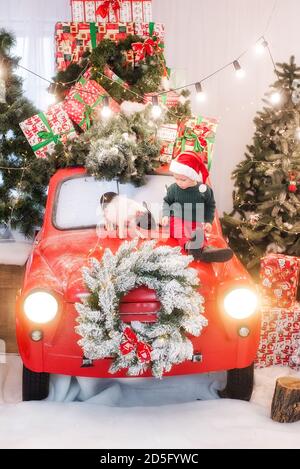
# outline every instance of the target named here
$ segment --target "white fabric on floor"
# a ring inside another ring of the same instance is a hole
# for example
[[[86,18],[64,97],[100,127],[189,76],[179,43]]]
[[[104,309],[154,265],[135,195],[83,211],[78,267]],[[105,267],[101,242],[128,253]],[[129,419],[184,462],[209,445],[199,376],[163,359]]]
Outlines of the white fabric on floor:
[[[156,391],[149,380],[142,385],[137,381],[131,381],[131,392],[126,381],[122,385],[117,382],[112,387],[107,383],[91,380],[71,384],[69,379],[52,377],[50,398],[61,402],[37,402],[21,403],[21,374],[22,366],[20,358],[15,355],[0,356],[0,448],[147,448],[151,449],[168,448],[272,448],[276,449],[287,448],[300,449],[300,422],[292,424],[277,424],[270,419],[270,409],[276,378],[289,375],[300,378],[300,372],[296,373],[288,368],[278,367],[256,370],[255,387],[251,403],[219,399],[184,403],[184,392],[191,398],[204,396],[204,389],[215,392],[216,376],[210,375],[214,380],[202,382],[194,381],[195,377],[185,377],[185,385],[179,380],[176,384],[178,393],[176,398],[173,386],[168,383],[169,379],[158,381]],[[84,403],[66,401],[74,399],[87,401]]]
[[[171,404],[191,402],[198,400],[209,400],[218,398],[217,390],[225,386],[225,382],[226,378],[224,373],[212,374],[171,377],[167,377],[160,380],[153,378],[143,379],[139,378],[115,379],[74,378],[67,376],[56,375],[51,377],[50,390],[48,401],[62,402],[81,401],[109,406],[127,407],[148,406],[159,406]]]

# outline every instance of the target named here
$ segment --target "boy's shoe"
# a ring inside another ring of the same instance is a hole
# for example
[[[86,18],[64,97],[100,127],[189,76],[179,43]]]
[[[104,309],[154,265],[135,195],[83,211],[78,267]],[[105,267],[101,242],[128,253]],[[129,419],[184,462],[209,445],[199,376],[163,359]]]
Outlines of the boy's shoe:
[[[192,249],[189,247],[191,242],[187,242],[186,247],[187,253],[193,256],[195,260],[199,260],[206,263],[219,262],[221,263],[229,261],[233,256],[233,251],[229,248],[217,248],[206,246],[202,248],[196,249]]]

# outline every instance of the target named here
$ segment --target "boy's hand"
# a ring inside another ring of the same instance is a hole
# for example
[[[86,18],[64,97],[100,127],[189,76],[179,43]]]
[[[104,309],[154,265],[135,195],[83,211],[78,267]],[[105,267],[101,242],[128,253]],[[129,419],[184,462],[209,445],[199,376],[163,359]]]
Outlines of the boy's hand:
[[[168,216],[164,216],[163,218],[162,216],[161,222],[161,226],[165,227],[169,225],[169,218]]]
[[[212,224],[210,223],[205,223],[205,224],[204,228],[206,233],[211,233],[212,231]]]

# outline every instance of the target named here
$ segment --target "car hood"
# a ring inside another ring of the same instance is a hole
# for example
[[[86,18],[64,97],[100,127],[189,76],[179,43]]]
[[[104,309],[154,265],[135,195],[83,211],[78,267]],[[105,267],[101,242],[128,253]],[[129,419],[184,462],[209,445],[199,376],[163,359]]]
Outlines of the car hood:
[[[82,273],[82,268],[88,266],[90,258],[94,257],[101,260],[104,251],[108,247],[112,252],[116,252],[123,240],[117,239],[98,239],[92,229],[93,234],[79,231],[71,235],[67,233],[56,237],[53,236],[40,242],[38,248],[39,253],[47,264],[58,281],[63,291],[66,301],[73,303],[80,300],[80,295],[87,293],[87,289],[83,282]],[[216,276],[211,264],[206,264],[198,262],[194,262],[190,265],[197,270],[199,274],[200,284],[200,290],[204,297],[211,298],[214,292],[216,281]],[[154,292],[142,288],[137,296],[133,291],[126,300],[128,301],[155,301],[156,298]],[[158,240],[158,244],[167,244],[171,246],[178,246],[175,240]]]

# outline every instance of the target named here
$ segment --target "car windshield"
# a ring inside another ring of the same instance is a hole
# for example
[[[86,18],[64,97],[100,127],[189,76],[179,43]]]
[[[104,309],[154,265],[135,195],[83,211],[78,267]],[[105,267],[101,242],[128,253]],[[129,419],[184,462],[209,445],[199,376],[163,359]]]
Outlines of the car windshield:
[[[103,194],[107,192],[114,192],[140,203],[146,203],[156,222],[158,221],[163,199],[166,193],[166,187],[170,186],[173,182],[172,176],[168,175],[150,175],[146,177],[146,184],[140,187],[136,187],[131,183],[121,184],[116,181],[99,181],[89,176],[83,176],[71,178],[63,181],[58,191],[53,220],[56,227],[63,230],[94,227],[98,225],[104,224],[104,219],[103,212],[100,205],[100,199]]]

